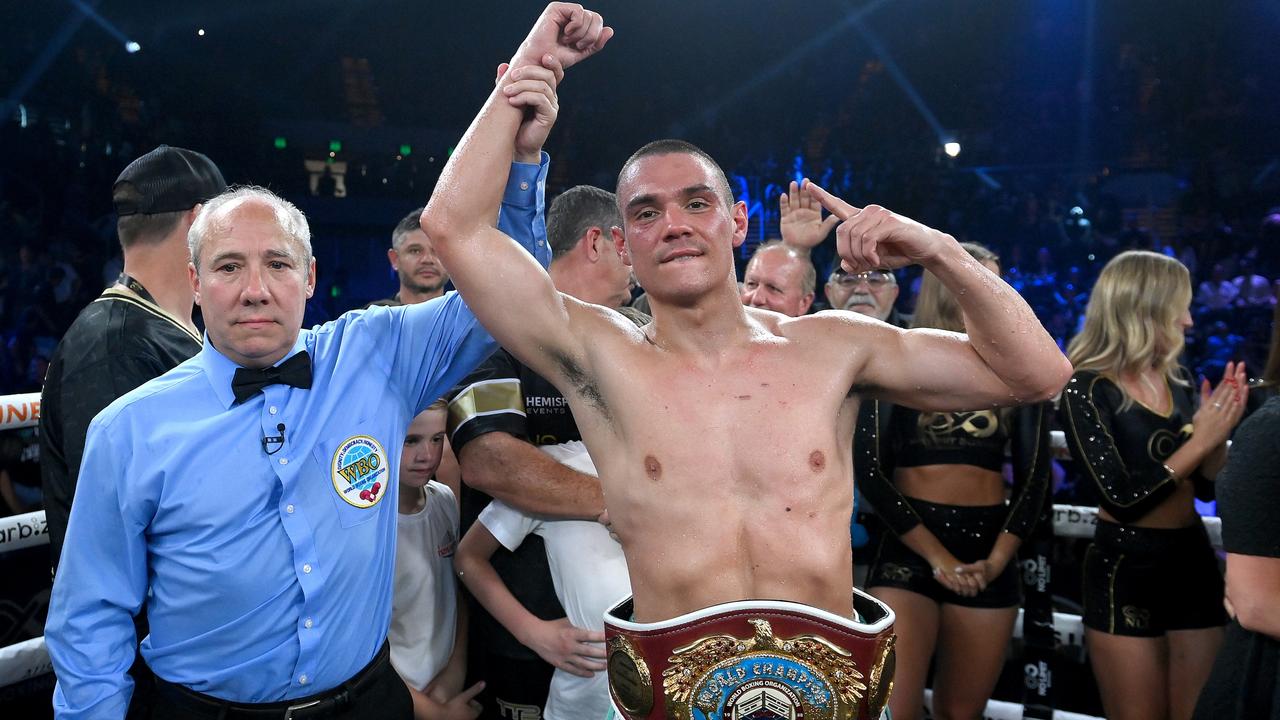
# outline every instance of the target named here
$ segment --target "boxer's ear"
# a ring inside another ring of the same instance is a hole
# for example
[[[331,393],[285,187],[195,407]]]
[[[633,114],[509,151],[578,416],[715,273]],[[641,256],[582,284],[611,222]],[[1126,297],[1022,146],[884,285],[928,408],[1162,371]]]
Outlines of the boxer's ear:
[[[731,207],[731,217],[734,224],[733,243],[733,247],[740,247],[745,241],[748,228],[748,211],[745,201],[738,201]]]

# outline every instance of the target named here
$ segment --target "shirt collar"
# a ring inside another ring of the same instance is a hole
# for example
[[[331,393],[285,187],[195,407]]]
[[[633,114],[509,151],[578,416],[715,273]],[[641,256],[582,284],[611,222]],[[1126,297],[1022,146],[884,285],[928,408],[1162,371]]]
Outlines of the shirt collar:
[[[237,368],[241,367],[227,357],[213,346],[206,331],[203,340],[203,348],[197,356],[197,361],[203,369],[211,385],[215,395],[225,409],[230,408],[235,399],[231,386],[233,376]],[[274,365],[278,365],[299,352],[306,349],[305,332],[300,331],[291,350]]]

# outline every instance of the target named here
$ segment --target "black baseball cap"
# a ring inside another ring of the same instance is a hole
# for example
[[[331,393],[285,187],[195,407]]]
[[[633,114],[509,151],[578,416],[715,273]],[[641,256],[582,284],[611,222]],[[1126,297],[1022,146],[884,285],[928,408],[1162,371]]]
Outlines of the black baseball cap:
[[[113,186],[113,202],[118,216],[141,214],[155,214],[187,210],[221,193],[228,187],[220,169],[204,154],[182,148],[161,145],[130,163],[121,173]]]

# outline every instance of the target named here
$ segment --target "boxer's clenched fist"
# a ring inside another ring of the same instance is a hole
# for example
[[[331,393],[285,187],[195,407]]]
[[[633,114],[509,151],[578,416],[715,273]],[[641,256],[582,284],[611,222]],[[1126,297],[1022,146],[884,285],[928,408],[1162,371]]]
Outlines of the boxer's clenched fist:
[[[613,35],[613,29],[605,25],[602,16],[574,3],[553,2],[547,6],[511,60],[511,67],[527,65],[543,66],[544,56],[551,53],[565,70],[599,51]]]

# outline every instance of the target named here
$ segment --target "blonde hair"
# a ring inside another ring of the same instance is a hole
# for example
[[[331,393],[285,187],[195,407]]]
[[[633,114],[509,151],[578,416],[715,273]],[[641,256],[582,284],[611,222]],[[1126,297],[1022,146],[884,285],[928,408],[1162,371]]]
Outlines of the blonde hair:
[[[911,328],[930,328],[958,332],[966,332],[962,310],[953,293],[932,273],[926,270],[923,274]],[[966,242],[959,245],[975,260],[980,263],[989,262],[999,267],[999,256],[991,250],[979,244]],[[918,419],[918,427],[923,430],[936,424],[939,418],[951,415],[950,413],[922,412]],[[1005,425],[1011,420],[1012,408],[1004,408],[993,411],[999,416],[999,423]]]
[[[1189,272],[1179,260],[1155,252],[1134,250],[1120,253],[1103,268],[1094,286],[1086,310],[1083,330],[1068,343],[1068,358],[1077,370],[1092,370],[1118,379],[1123,374],[1136,374],[1153,367],[1175,384],[1188,384],[1177,373],[1177,360],[1185,341],[1177,319],[1188,309],[1192,294]],[[1126,391],[1124,406],[1133,402]]]
[[[960,332],[966,332],[962,311],[954,296],[932,272],[925,271],[922,277],[911,328],[929,328]],[[975,261],[999,265],[999,255],[978,243],[959,243]]]

